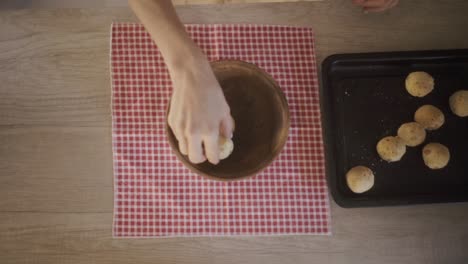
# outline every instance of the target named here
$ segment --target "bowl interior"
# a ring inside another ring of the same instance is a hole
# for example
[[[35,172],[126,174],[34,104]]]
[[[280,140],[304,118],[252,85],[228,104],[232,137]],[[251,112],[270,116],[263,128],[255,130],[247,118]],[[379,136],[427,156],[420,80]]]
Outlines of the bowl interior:
[[[200,164],[193,164],[189,162],[188,158],[179,152],[177,141],[168,127],[169,140],[173,149],[184,164],[193,171],[205,176],[219,180],[232,180],[239,179],[254,175],[266,167],[279,153],[287,140],[289,125],[289,112],[286,98],[274,80],[267,74],[254,65],[240,61],[219,61],[211,63],[213,70],[222,88],[236,125],[233,138],[234,146],[234,152],[227,158],[215,166],[207,162]]]

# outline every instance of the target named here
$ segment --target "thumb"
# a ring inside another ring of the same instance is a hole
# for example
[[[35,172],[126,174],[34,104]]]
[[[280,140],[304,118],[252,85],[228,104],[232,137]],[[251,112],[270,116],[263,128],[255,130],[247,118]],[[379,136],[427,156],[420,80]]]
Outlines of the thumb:
[[[221,121],[220,134],[226,138],[232,138],[233,133],[235,128],[235,124],[234,120],[231,115],[229,115]]]

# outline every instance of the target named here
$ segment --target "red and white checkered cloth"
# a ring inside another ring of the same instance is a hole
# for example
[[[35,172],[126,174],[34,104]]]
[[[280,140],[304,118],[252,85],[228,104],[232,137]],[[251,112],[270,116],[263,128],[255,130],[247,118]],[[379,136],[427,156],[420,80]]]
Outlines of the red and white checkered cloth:
[[[151,38],[140,24],[114,23],[112,27],[111,52],[113,145],[114,165],[114,220],[113,233],[115,237],[145,237],[247,235],[310,234],[326,235],[331,233],[329,203],[324,168],[324,158],[320,118],[318,84],[314,50],[314,37],[311,28],[259,25],[186,25],[187,30],[193,39],[204,51],[211,60],[233,59],[242,60],[256,64],[273,76],[284,91],[290,107],[291,123],[288,141],[279,157],[265,170],[252,178],[235,182],[219,182],[206,179],[191,172],[185,168],[172,152],[165,136],[165,112],[171,92],[171,81],[162,58]]]

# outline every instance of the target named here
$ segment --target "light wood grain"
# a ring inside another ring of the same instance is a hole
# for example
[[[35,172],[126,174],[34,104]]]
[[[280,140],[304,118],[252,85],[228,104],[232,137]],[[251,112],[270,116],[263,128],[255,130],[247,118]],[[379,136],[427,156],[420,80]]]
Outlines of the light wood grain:
[[[0,263],[273,263],[466,263],[468,255],[468,203],[383,208],[343,209],[332,203],[333,237],[306,236],[219,238],[138,239],[111,239],[112,207],[112,162],[110,120],[109,33],[111,21],[136,21],[130,10],[124,7],[92,9],[47,9],[0,11]],[[465,14],[468,9],[468,2],[462,0],[444,1],[401,1],[401,5],[387,13],[365,15],[347,0],[308,3],[207,5],[177,7],[184,23],[257,23],[313,26],[316,34],[317,61],[321,62],[326,56],[334,53],[426,49],[468,48],[468,33]]]
[[[111,138],[110,123],[104,122],[109,127],[54,126],[50,125],[44,126],[12,126],[0,129],[0,167],[1,171],[0,184],[0,211],[16,212],[20,211],[37,212],[112,212],[112,194],[113,190]]]
[[[319,1],[323,1],[321,0],[173,0],[174,5],[188,5],[209,4],[230,4],[249,3],[263,3],[284,2],[306,2]]]
[[[131,261],[137,263],[256,263],[262,262],[275,263],[441,263],[463,263],[466,258],[467,235],[466,206],[454,205],[429,205],[414,207],[345,210],[334,207],[334,233],[333,237],[307,236],[199,238],[139,239],[140,240],[120,239],[112,240],[110,231],[111,213],[0,213],[0,239],[2,254],[2,263],[63,263],[64,261],[72,263],[127,263]]]
[[[74,0],[2,0],[0,3],[0,9],[23,8],[95,8],[118,7],[124,7],[128,6],[128,0],[82,0],[78,1]],[[324,1],[322,0],[172,0],[175,5],[190,5],[223,4],[255,3],[263,3],[286,2],[309,2]]]

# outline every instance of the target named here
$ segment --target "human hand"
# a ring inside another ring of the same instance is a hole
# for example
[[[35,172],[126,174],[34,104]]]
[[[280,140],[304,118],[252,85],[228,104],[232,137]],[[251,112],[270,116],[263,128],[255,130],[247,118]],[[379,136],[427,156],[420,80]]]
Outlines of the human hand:
[[[129,2],[131,8],[142,22],[154,41],[162,55],[170,73],[173,86],[173,92],[168,117],[168,123],[179,143],[179,148],[181,153],[189,156],[191,163],[201,163],[207,159],[214,164],[219,163],[219,144],[218,139],[220,135],[230,139],[233,131],[234,122],[231,116],[229,107],[219,84],[215,77],[207,59],[198,46],[191,40],[177,14],[171,0],[157,0],[147,1],[135,0]]]
[[[364,12],[382,12],[384,11],[392,8],[398,4],[399,0],[352,0],[353,3],[358,6],[362,7]]]
[[[220,135],[231,139],[234,127],[234,122],[230,113],[230,109],[227,103],[220,85],[216,79],[209,63],[204,55],[200,54],[193,59],[189,59],[181,66],[174,67],[170,70],[174,88],[168,118],[168,123],[179,143],[179,148],[181,153],[188,156],[191,163],[201,163],[207,160],[211,163],[216,165],[219,161],[219,145],[218,140]]]

